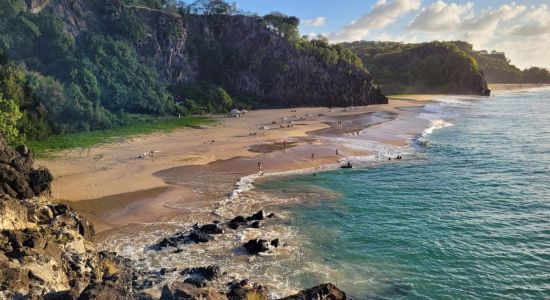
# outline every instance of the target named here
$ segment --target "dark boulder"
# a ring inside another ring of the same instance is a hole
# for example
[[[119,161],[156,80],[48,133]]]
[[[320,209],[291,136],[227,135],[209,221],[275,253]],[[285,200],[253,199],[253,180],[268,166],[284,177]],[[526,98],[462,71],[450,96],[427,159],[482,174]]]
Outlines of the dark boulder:
[[[198,288],[190,284],[186,283],[177,282],[169,285],[165,285],[162,289],[161,296],[159,300],[200,300],[204,299],[213,300],[225,300],[228,298],[226,296],[220,293],[206,289]]]
[[[259,221],[264,220],[265,216],[265,214],[263,210],[261,210],[251,216],[246,218],[247,221]]]
[[[204,278],[200,277],[189,277],[184,280],[184,283],[190,284],[196,287],[201,288],[206,286],[206,281]]]
[[[73,300],[77,298],[69,291],[61,291],[59,292],[52,292],[45,295],[43,297],[44,300]]]
[[[317,299],[338,300],[346,300],[346,294],[335,286],[334,284],[330,283],[326,283],[301,291],[297,294],[286,297],[280,300],[304,300]]]
[[[228,227],[232,229],[236,229],[241,226],[243,225],[247,225],[248,223],[244,217],[242,216],[237,216],[231,220],[228,225]]]
[[[266,288],[260,285],[250,283],[247,279],[237,283],[230,284],[229,291],[227,294],[227,298],[230,300],[257,299],[264,300],[268,300],[268,292]]]
[[[168,247],[177,247],[182,244],[195,243],[205,243],[210,241],[214,238],[209,234],[204,232],[199,229],[197,229],[190,232],[191,233],[185,232],[180,232],[173,235],[169,237],[164,238],[155,245],[150,248],[156,250],[161,250]]]
[[[280,245],[280,241],[278,238],[273,240],[270,242],[270,246],[271,245],[274,247],[278,247]]]
[[[183,275],[187,275],[199,277],[202,277],[209,281],[213,280],[220,277],[221,275],[221,271],[219,267],[214,265],[210,265],[212,266],[203,267],[189,268],[183,270],[180,274]]]
[[[257,254],[261,252],[265,252],[269,250],[269,243],[267,240],[263,239],[253,239],[255,240],[250,240],[245,244],[242,246],[251,254]]]
[[[124,300],[133,298],[127,286],[123,286],[114,284],[109,282],[110,283],[93,283],[86,287],[77,300],[89,300],[93,299],[102,300],[106,299],[115,300]]]
[[[159,272],[160,275],[163,276],[167,274],[167,273],[171,273],[176,271],[178,269],[176,268],[161,268]]]
[[[206,224],[202,226],[198,227],[197,225],[194,230],[208,234],[222,234],[224,233],[222,228],[218,225],[214,223],[210,224]]]
[[[205,243],[210,241],[214,238],[212,236],[206,233],[199,231],[193,231],[188,236],[190,241],[196,243]]]
[[[255,221],[250,224],[250,228],[260,228],[261,226],[261,222],[259,221]]]

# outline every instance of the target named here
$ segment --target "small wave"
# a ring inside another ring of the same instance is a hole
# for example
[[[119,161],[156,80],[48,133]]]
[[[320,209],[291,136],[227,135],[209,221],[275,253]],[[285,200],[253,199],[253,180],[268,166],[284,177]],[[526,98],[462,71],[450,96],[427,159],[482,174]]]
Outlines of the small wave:
[[[237,199],[243,193],[252,190],[254,186],[254,181],[259,177],[263,175],[265,173],[255,173],[257,174],[253,174],[241,177],[235,184],[236,188],[231,192],[229,193],[228,198],[227,200],[231,201]]]
[[[419,148],[425,147],[427,144],[427,137],[433,133],[436,130],[448,127],[454,126],[453,124],[442,119],[436,119],[431,121],[430,126],[425,129],[421,133],[417,135],[412,139],[412,143],[411,143],[413,147],[418,149]]]
[[[231,192],[229,193],[227,199],[221,204],[226,204],[229,202],[239,199],[243,193],[245,193],[254,189],[254,184],[255,180],[261,177],[286,176],[292,175],[307,174],[316,172],[321,171],[327,171],[333,169],[335,169],[339,166],[334,164],[335,165],[327,165],[315,167],[300,169],[286,171],[263,173],[257,173],[241,177],[235,184],[236,188]]]

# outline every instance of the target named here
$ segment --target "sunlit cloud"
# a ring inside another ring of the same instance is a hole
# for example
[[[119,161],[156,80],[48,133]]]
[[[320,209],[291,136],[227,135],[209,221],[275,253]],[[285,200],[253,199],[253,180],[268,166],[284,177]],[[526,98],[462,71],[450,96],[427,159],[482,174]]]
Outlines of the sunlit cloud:
[[[370,30],[377,29],[382,29],[394,23],[402,16],[409,12],[419,9],[421,4],[420,0],[394,0],[392,1],[380,0],[373,8],[370,12],[364,15],[360,18],[343,27],[340,31],[329,34],[329,39],[333,41],[342,41],[359,40],[363,38],[368,34]]]
[[[326,23],[326,18],[321,16],[320,16],[313,19],[308,19],[301,21],[302,25],[310,27],[320,27],[325,25]]]

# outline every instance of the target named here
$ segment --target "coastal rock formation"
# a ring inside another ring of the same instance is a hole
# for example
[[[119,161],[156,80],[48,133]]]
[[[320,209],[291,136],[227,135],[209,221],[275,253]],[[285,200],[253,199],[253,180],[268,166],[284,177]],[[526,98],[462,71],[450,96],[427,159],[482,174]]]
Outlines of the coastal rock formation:
[[[45,192],[49,191],[50,183],[54,178],[49,171],[45,169],[32,169],[33,159],[31,151],[26,146],[18,147],[17,151],[10,147],[0,138],[0,193],[6,194],[12,197],[21,199],[26,198],[31,198]]]
[[[192,243],[205,243],[213,240],[213,235],[219,234],[223,234],[223,230],[217,223],[212,223],[201,226],[195,225],[191,231],[179,232],[171,236],[164,238],[151,248],[158,250],[163,249],[167,247],[178,247],[178,245]]]
[[[187,283],[183,283],[177,282],[169,285],[165,285],[162,289],[160,300],[199,300],[203,299],[214,300],[228,300],[227,296],[222,293],[208,289],[199,288]],[[247,298],[238,298],[244,300]]]
[[[94,1],[72,0],[53,0],[40,5],[40,10],[51,13],[63,22],[65,33],[76,40],[87,34],[108,32],[118,24],[122,18],[134,18],[144,32],[135,40],[118,35],[117,38],[125,38],[134,46],[143,61],[153,61],[162,80],[167,83],[208,81],[223,87],[232,95],[259,99],[264,106],[275,107],[304,106],[352,106],[387,103],[387,99],[374,84],[372,76],[365,70],[352,64],[341,60],[334,63],[327,63],[313,54],[296,47],[283,37],[270,30],[259,17],[239,15],[187,15],[183,17],[176,13],[142,7],[126,6],[122,0],[102,0]]]
[[[266,288],[260,285],[252,283],[248,280],[244,280],[237,283],[235,283],[230,286],[230,290],[227,295],[228,300],[251,299],[268,299],[268,292]]]
[[[315,299],[338,300],[346,300],[346,294],[342,291],[337,288],[334,284],[328,283],[327,284],[323,284],[312,288],[301,291],[297,294],[283,298],[282,300],[305,300]]]
[[[32,153],[24,146],[17,147],[17,151],[7,146],[0,137],[0,168],[1,172],[0,183],[0,252],[0,299],[15,299],[36,299],[40,298],[49,299],[107,299],[100,295],[109,295],[108,299],[128,299],[127,295],[133,295],[132,280],[138,277],[130,262],[112,253],[96,252],[93,245],[94,229],[90,223],[64,204],[55,204],[47,202],[52,175],[46,170],[32,168]]]
[[[242,226],[248,226],[252,228],[260,228],[261,226],[260,220],[261,221],[265,219],[265,213],[262,209],[256,213],[248,217],[238,216],[234,217],[227,225],[230,229],[234,229],[235,230]],[[268,217],[268,218],[272,218],[275,216],[272,212]]]
[[[207,282],[219,278],[221,275],[220,267],[216,266],[207,266],[209,267],[188,268],[183,270],[180,274],[188,277],[184,280],[184,284],[185,283],[191,284],[197,287],[202,287],[206,286]]]
[[[273,248],[274,247],[278,247],[280,243],[279,239],[275,239],[271,241],[270,241],[263,239],[253,239],[244,244],[243,247],[251,254],[258,254],[262,252],[266,252]]]

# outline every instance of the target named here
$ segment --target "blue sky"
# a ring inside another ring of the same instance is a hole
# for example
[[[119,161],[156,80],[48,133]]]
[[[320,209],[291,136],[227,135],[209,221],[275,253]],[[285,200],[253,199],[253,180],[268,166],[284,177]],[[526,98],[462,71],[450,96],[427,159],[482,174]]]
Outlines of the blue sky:
[[[515,64],[522,68],[532,66],[550,67],[550,25],[550,1],[536,0],[517,1],[505,0],[472,1],[454,0],[333,0],[235,0],[240,9],[264,15],[272,11],[278,11],[299,17],[302,21],[300,28],[301,34],[323,34],[334,42],[360,40],[387,40],[411,42],[419,42],[435,40],[465,40],[473,44],[474,48],[505,51]]]

